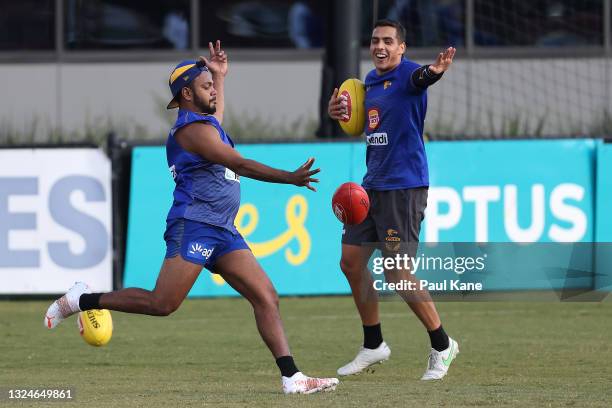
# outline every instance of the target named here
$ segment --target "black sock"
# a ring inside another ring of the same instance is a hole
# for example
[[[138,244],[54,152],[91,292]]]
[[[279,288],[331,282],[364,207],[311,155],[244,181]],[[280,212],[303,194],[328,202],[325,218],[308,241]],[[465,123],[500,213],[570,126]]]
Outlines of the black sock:
[[[432,331],[428,331],[432,348],[439,352],[445,350],[449,347],[449,338],[443,329],[442,325],[437,329]]]
[[[90,294],[82,294],[79,299],[79,308],[83,311],[94,309],[100,309],[99,299],[103,293],[92,293]]]
[[[381,323],[375,325],[369,326],[363,326],[364,336],[364,345],[363,343],[364,348],[374,349],[378,348],[383,341],[381,329]]]
[[[283,356],[276,359],[276,363],[280,370],[282,376],[287,377],[291,377],[299,371],[295,364],[293,357],[289,355],[290,356]]]

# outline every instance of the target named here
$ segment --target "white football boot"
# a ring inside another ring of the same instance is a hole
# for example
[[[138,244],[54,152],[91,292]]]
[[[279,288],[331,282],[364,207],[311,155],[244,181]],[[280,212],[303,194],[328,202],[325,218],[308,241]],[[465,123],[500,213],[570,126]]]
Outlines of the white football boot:
[[[449,337],[449,347],[445,350],[439,352],[432,348],[428,360],[428,366],[426,371],[420,380],[437,380],[441,379],[446,375],[450,365],[455,358],[459,351],[458,343],[456,341]]]
[[[370,349],[362,347],[353,361],[350,362],[337,370],[338,375],[345,376],[357,374],[367,370],[371,366],[375,364],[381,363],[389,359],[391,351],[387,344],[383,341],[377,349]]]
[[[282,376],[282,389],[285,394],[310,394],[325,391],[334,391],[339,382],[338,378],[317,378],[309,377],[300,372],[296,372],[293,376],[289,377]]]
[[[46,313],[44,320],[44,326],[50,329],[54,328],[65,319],[70,316],[81,311],[79,307],[79,299],[82,294],[91,293],[91,291],[87,284],[80,282],[76,282],[69,290],[67,293],[52,303]]]

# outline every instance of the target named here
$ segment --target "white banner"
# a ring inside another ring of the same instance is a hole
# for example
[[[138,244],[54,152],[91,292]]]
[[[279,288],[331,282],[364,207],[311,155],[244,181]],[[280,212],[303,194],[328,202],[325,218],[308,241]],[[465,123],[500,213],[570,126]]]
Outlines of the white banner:
[[[101,150],[91,148],[59,149],[0,149],[0,294],[46,294],[63,293],[77,281],[84,281],[95,291],[112,291],[112,233],[111,168],[110,161]]]

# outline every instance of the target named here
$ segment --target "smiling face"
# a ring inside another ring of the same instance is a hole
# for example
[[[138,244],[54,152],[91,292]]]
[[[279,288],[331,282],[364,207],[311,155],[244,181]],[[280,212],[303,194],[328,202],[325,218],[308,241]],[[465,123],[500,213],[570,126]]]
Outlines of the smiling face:
[[[378,75],[383,74],[395,68],[400,63],[406,47],[405,43],[398,38],[396,27],[388,26],[380,26],[374,28],[371,39],[370,48],[370,54]]]

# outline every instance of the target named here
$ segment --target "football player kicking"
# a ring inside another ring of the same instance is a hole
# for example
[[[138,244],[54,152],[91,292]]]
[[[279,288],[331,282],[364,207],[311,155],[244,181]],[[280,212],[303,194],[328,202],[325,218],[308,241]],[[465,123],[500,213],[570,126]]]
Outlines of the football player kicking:
[[[178,309],[204,267],[219,275],[251,303],[260,335],[276,360],[282,379],[282,391],[287,394],[308,394],[336,389],[337,378],[315,378],[304,375],[297,368],[290,351],[279,312],[278,296],[270,280],[258,263],[243,238],[233,224],[240,205],[240,176],[275,183],[293,184],[315,190],[310,184],[319,181],[313,177],[320,169],[311,170],[314,160],[310,159],[293,172],[279,170],[242,157],[234,148],[234,143],[221,126],[224,110],[224,82],[228,69],[227,57],[218,40],[215,45],[209,42],[210,58],[201,57],[199,61],[189,60],[179,63],[172,72],[169,81],[172,99],[167,108],[179,108],[176,123],[169,133],[166,144],[168,167],[175,181],[174,200],[168,215],[165,234],[166,254],[154,289],[150,291],[138,288],[129,288],[107,293],[92,293],[85,283],[78,282],[69,291],[50,306],[44,318],[45,327],[52,329],[69,316],[78,312],[93,309],[104,309],[165,317]]]

